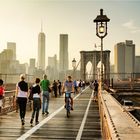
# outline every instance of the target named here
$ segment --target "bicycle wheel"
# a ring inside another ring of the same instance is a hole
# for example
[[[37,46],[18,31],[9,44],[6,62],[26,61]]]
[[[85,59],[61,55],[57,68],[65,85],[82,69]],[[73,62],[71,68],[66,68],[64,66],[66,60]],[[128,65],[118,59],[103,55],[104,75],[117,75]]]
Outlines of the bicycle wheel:
[[[66,112],[68,118],[70,115],[70,103],[69,98],[67,98],[66,103]]]

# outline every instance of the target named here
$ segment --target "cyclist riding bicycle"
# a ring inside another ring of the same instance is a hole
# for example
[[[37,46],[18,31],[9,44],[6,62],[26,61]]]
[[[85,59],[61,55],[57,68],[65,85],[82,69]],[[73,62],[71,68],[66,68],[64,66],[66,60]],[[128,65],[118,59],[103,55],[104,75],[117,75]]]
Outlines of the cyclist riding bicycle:
[[[74,94],[74,87],[73,83],[72,78],[71,76],[68,76],[66,81],[64,82],[62,90],[63,94],[65,92],[69,92],[70,93],[71,105],[71,110],[73,110],[73,98],[71,96],[72,91]],[[66,106],[66,96],[65,98],[65,108]]]

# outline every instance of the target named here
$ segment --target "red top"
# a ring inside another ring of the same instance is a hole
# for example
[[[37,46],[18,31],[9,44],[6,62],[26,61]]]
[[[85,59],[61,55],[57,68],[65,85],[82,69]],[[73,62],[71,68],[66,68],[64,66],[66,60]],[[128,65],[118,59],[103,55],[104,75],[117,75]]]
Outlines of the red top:
[[[0,95],[3,95],[4,93],[4,87],[0,86]]]

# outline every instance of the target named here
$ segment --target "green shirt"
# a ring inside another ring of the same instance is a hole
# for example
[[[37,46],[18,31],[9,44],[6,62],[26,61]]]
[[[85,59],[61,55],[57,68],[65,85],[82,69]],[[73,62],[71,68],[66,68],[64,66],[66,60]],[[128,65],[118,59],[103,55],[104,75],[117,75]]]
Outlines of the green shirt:
[[[44,91],[48,91],[48,88],[50,84],[49,80],[45,80],[45,79],[41,81],[40,85],[42,90]]]

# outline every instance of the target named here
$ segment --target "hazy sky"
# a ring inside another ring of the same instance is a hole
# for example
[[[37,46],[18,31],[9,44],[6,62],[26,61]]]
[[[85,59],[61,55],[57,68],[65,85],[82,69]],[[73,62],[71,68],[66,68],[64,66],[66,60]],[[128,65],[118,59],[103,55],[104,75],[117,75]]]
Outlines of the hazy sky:
[[[59,58],[59,34],[65,33],[69,35],[69,57],[70,65],[73,58],[75,58],[78,62],[80,58],[80,50],[94,50],[94,44],[100,45],[100,39],[96,36],[95,29],[95,24],[93,21],[99,13],[101,8],[105,9],[104,10],[104,14],[106,14],[110,20],[108,24],[108,35],[104,39],[104,50],[111,50],[111,63],[114,63],[114,45],[119,42],[123,42],[126,40],[133,40],[136,45],[136,55],[140,55],[140,15],[139,17],[140,9],[140,0],[0,0],[0,52],[6,48],[7,42],[16,42],[17,46],[17,58],[22,62],[29,62],[29,58],[37,58],[38,36],[41,29],[41,20],[43,23],[43,31],[46,35],[46,60],[50,56],[54,56],[54,54],[57,54],[57,58]],[[95,50],[99,50],[99,48]]]

